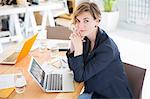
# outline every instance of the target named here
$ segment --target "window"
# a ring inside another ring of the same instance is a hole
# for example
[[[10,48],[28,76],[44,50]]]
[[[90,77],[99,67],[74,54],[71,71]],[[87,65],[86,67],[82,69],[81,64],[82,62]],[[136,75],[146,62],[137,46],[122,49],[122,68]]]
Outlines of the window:
[[[150,0],[119,0],[118,6],[120,13],[120,23],[119,23],[121,27],[131,30],[144,33],[149,33],[150,35],[150,31],[146,31],[148,30],[149,27],[150,29]]]
[[[128,4],[127,13],[128,15],[127,22],[135,24],[144,25],[150,24],[150,1],[148,0],[127,0],[127,6]]]

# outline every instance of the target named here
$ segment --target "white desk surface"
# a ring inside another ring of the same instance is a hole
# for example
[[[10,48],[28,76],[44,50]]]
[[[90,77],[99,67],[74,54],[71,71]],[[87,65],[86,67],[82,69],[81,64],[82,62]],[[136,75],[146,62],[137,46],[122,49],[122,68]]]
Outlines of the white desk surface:
[[[26,6],[27,10],[32,11],[37,11],[48,10],[52,10],[59,9],[63,7],[63,5],[59,3],[47,2],[43,3],[41,3],[38,5]]]
[[[26,8],[25,7],[21,7],[20,5],[20,7],[8,6],[9,5],[1,6],[0,4],[0,16],[5,15],[9,15],[19,13],[25,13],[26,12]]]
[[[63,5],[58,3],[57,5],[57,3],[49,2],[42,2],[44,3],[40,3],[39,5],[25,6],[15,6],[11,5],[13,6],[7,5],[1,6],[0,4],[0,16],[5,15],[9,15],[19,13],[25,13],[27,11],[36,11],[49,10],[58,9],[63,7]]]

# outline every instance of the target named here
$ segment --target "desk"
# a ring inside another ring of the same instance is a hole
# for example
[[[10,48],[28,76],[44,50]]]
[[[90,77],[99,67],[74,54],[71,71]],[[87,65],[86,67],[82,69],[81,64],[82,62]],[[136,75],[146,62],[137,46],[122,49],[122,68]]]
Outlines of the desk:
[[[31,55],[35,57],[39,62],[39,63],[43,63],[46,60],[50,59],[50,56],[49,51],[48,51],[41,53],[40,54],[39,50],[35,50],[31,52],[29,52],[31,53],[22,60],[15,65],[13,66],[4,66],[0,65],[0,74],[9,73],[13,73],[17,67],[19,67],[23,69],[24,71],[24,75],[27,81],[27,84],[25,92],[22,94],[18,94],[15,92],[14,92],[10,95],[8,99],[77,99],[78,95],[79,95],[81,90],[83,86],[83,85],[84,84],[75,82],[75,90],[74,92],[62,93],[46,93],[42,91],[35,81],[33,81],[27,70],[28,68],[29,63],[31,58]],[[66,54],[63,52],[61,52],[62,57],[64,55]]]
[[[51,26],[55,26],[55,24],[53,16],[51,12],[51,10],[63,8],[63,4],[61,4],[53,2],[43,2],[38,5],[28,6],[10,6],[4,5],[6,6],[0,6],[0,16],[7,15],[11,16],[10,17],[10,31],[12,28],[12,32],[14,32],[14,27],[15,29],[15,33],[17,34],[9,37],[0,38],[1,43],[2,42],[15,41],[21,41],[23,38],[23,34],[22,36],[21,29],[19,21],[18,14],[23,13],[25,13],[25,34],[24,36],[27,37],[28,35],[29,30],[28,27],[29,29],[29,25],[35,34],[38,31],[34,15],[34,12],[38,11],[42,11],[43,13],[41,28],[40,30],[43,32],[45,30],[46,26],[47,18],[50,25]],[[30,25],[31,23],[31,27]],[[38,37],[40,37],[39,35]]]
[[[58,9],[63,8],[64,5],[60,3],[53,2],[49,2],[45,3],[46,2],[42,3],[41,3],[38,5],[27,6],[26,8],[25,21],[25,25],[26,35],[28,35],[28,30],[30,29],[29,26],[29,22],[31,23],[32,29],[34,33],[38,32],[38,30],[40,30],[42,34],[43,32],[44,31],[46,27],[47,20],[47,18],[50,25],[51,26],[55,26],[55,22],[52,14],[52,10],[54,10]],[[38,12],[36,11],[41,11],[43,15],[42,19],[42,23],[40,28],[37,26],[34,15],[34,12]],[[38,37],[39,37],[43,36],[39,34]],[[44,39],[46,39],[45,37]]]
[[[16,32],[16,35],[10,37],[6,37],[0,38],[0,41],[3,42],[14,41],[18,41],[16,40],[20,41],[24,38],[23,37],[21,33],[21,31],[18,15],[20,13],[25,13],[26,9],[25,7],[17,7],[9,6],[5,5],[7,6],[0,6],[0,16],[7,15],[11,16],[10,17],[10,21],[11,21],[13,22],[9,25],[10,29],[13,28],[15,28]]]

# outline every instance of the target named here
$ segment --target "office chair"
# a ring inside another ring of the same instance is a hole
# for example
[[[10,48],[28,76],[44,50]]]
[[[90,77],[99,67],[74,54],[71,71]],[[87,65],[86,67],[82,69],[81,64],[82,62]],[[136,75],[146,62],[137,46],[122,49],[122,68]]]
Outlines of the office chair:
[[[141,99],[141,95],[143,84],[146,71],[147,70],[136,66],[135,66],[125,63],[124,62],[125,69],[128,79],[129,83],[131,87],[132,93],[133,91],[133,99]]]
[[[47,29],[47,38],[50,39],[56,39],[65,40],[69,40],[69,37],[72,32],[69,28],[61,26],[57,26],[53,27],[48,26]]]

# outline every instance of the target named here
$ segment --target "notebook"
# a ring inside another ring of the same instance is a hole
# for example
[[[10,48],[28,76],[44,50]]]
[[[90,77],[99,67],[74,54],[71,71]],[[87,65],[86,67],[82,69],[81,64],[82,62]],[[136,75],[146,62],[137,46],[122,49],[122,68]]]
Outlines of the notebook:
[[[38,33],[34,35],[33,36],[26,40],[20,52],[14,52],[9,56],[5,58],[1,63],[0,61],[0,64],[8,64],[12,65],[18,62],[26,56],[29,52],[38,34]]]
[[[16,88],[7,88],[5,89],[0,89],[0,99],[3,98],[1,99],[7,98],[12,94],[15,89]]]
[[[74,90],[73,76],[73,72],[64,70],[62,69],[55,68],[54,66],[46,65],[40,65],[36,59],[32,58],[30,63],[28,71],[31,76],[33,79],[33,80],[37,82],[37,83],[44,92],[73,92]]]

